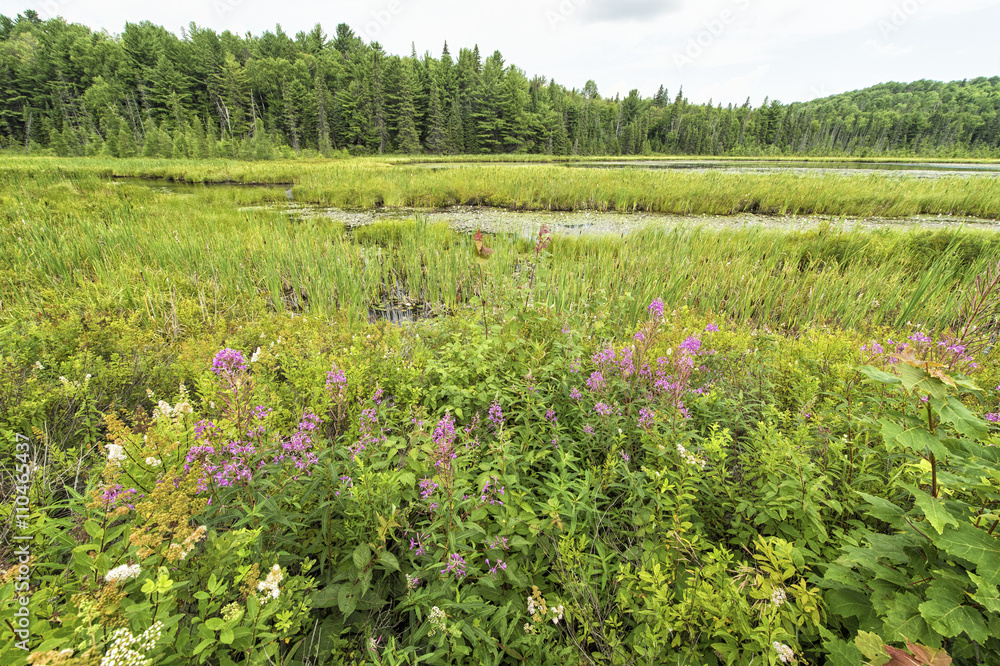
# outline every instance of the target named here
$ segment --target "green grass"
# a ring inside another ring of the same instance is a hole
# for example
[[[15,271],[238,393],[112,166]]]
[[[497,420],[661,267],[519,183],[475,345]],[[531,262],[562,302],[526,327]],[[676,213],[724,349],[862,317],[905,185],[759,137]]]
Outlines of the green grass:
[[[410,207],[434,208],[457,205],[493,206],[515,210],[586,210],[688,214],[730,215],[742,213],[785,214],[817,214],[837,216],[903,218],[915,215],[970,216],[991,219],[1000,219],[1000,178],[985,176],[951,176],[933,179],[917,179],[870,173],[820,174],[783,173],[775,174],[629,169],[572,169],[553,164],[506,165],[486,162],[457,169],[436,169],[413,165],[401,158],[312,161],[238,162],[221,160],[97,160],[44,158],[8,158],[0,161],[0,170],[6,173],[37,174],[41,171],[75,177],[87,175],[148,177],[199,182],[292,183],[296,201],[347,208]]]
[[[989,232],[910,229],[845,230],[833,225],[801,233],[750,227],[718,230],[696,226],[639,229],[623,237],[558,237],[546,257],[535,256],[532,243],[509,233],[486,238],[494,252],[487,260],[477,259],[472,238],[421,218],[381,223],[351,232],[329,218],[288,215],[275,206],[285,200],[285,187],[204,187],[179,194],[106,178],[99,169],[68,174],[60,169],[28,169],[19,164],[0,173],[0,245],[9,249],[0,260],[0,318],[12,322],[83,309],[94,312],[140,312],[150,324],[173,332],[222,319],[251,320],[268,311],[365,318],[371,306],[388,301],[418,303],[441,311],[462,308],[498,308],[513,300],[534,301],[565,313],[603,310],[624,322],[636,321],[652,298],[663,298],[671,308],[689,306],[737,321],[777,327],[905,325],[909,320],[945,328],[958,317],[956,302],[974,280],[1000,257],[1000,240]],[[349,169],[359,180],[344,178],[326,186],[348,190],[361,181],[402,173],[364,162]],[[228,163],[236,178],[274,175],[273,165]],[[518,202],[573,184],[543,181]],[[499,182],[517,170],[487,169]]]

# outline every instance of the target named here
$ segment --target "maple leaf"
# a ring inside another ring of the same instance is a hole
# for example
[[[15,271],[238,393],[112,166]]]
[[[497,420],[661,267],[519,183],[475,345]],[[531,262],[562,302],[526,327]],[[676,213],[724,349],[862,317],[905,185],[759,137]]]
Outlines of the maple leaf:
[[[476,255],[482,258],[487,258],[490,254],[494,253],[494,249],[486,247],[483,241],[483,235],[481,229],[478,229],[476,233],[473,236],[475,244],[475,249]]]
[[[941,369],[947,366],[941,363],[928,360],[921,360],[916,357],[914,349],[907,345],[901,352],[898,352],[893,356],[900,361],[911,366],[924,370],[931,376],[954,388],[957,385],[954,379]]]
[[[936,649],[907,641],[907,646],[911,654],[901,649],[886,645],[884,649],[893,658],[884,666],[951,666],[952,660],[943,649]]]

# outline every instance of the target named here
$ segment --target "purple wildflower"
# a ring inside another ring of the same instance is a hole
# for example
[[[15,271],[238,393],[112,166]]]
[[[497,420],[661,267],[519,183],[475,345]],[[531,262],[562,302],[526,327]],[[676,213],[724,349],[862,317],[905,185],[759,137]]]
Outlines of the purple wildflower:
[[[327,374],[326,387],[331,390],[336,391],[341,388],[346,387],[347,381],[346,377],[343,371],[334,366]]]
[[[707,332],[717,332],[719,331],[719,327],[714,323],[710,323],[705,327],[704,331]]]
[[[497,400],[494,400],[490,406],[488,414],[488,420],[493,423],[496,428],[498,429],[502,427],[504,423],[504,415],[501,406]]]
[[[639,341],[641,342],[646,340],[646,336],[645,336],[644,332],[640,331],[634,334],[634,340]]]
[[[440,571],[441,574],[453,573],[458,580],[466,576],[466,562],[458,553],[449,555],[448,564],[445,569]]]
[[[996,423],[1000,422],[1000,413],[987,413],[984,418],[988,421]]]
[[[213,359],[212,368],[216,375],[221,377],[223,375],[232,376],[241,371],[246,371],[248,368],[242,355],[239,351],[228,348],[224,348],[217,353]]]
[[[434,465],[436,469],[442,470],[446,470],[450,468],[450,462],[458,457],[454,450],[454,442],[456,437],[454,419],[447,410],[441,419],[440,419],[433,432],[432,439],[437,446],[434,456]]]
[[[609,416],[612,411],[611,407],[606,404],[607,403],[599,402],[594,405],[594,411],[602,416]]]
[[[420,481],[419,486],[421,493],[421,499],[427,499],[431,497],[436,489],[439,488],[439,484],[435,482],[429,477],[426,477]]]
[[[426,548],[423,544],[423,540],[427,539],[430,535],[426,534],[422,534],[418,532],[415,538],[410,538],[410,550],[413,551],[415,556],[421,556],[426,554]]]
[[[690,354],[697,354],[701,346],[701,340],[693,336],[689,337],[679,345],[679,349]]]
[[[652,301],[648,307],[648,314],[655,319],[662,319],[664,315],[664,304],[662,300],[657,298]]]
[[[605,380],[601,372],[595,370],[588,379],[586,383],[588,389],[594,392],[600,392],[605,386]]]
[[[490,567],[489,573],[494,576],[498,575],[498,570],[506,570],[507,564],[503,560],[497,559],[493,565],[490,564],[490,561],[487,557],[486,561],[486,565]]]
[[[591,425],[587,424],[585,424],[582,428],[583,431],[588,434],[592,434],[594,433],[594,429]]]
[[[639,417],[638,424],[641,429],[648,429],[652,427],[654,423],[654,415],[653,411],[644,407],[639,409]]]

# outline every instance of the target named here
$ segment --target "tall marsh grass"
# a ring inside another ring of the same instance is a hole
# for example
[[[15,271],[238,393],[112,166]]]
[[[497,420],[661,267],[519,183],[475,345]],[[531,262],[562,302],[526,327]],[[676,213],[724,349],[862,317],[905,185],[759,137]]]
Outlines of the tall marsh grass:
[[[334,160],[307,160],[262,162],[239,162],[223,160],[194,160],[15,158],[0,159],[0,171],[34,175],[41,171],[65,175],[135,176],[201,182],[294,183],[293,194],[299,202],[351,208],[406,207],[442,207],[456,205],[480,205],[522,210],[581,210],[726,215],[742,213],[785,214],[817,214],[838,216],[903,218],[915,215],[947,215],[1000,219],[1000,178],[985,176],[948,176],[930,179],[857,172],[844,174],[699,172],[629,168],[603,169],[578,169],[555,164],[511,164],[480,162],[456,168],[419,165],[406,158]]]
[[[535,255],[534,244],[513,233],[486,237],[494,252],[486,259],[477,257],[473,239],[446,226],[417,219],[381,223],[351,232],[329,218],[292,216],[274,205],[284,200],[284,188],[189,188],[181,194],[108,179],[93,171],[66,175],[58,170],[0,170],[0,318],[8,323],[78,310],[136,312],[151,324],[176,333],[187,325],[249,319],[269,310],[365,318],[371,306],[388,301],[417,303],[440,309],[489,308],[516,298],[566,312],[601,310],[634,322],[653,298],[663,298],[670,307],[691,306],[735,320],[779,327],[901,325],[911,320],[939,328],[953,322],[961,295],[984,270],[1000,258],[1000,239],[990,232],[909,229],[845,230],[833,225],[799,233],[752,227],[717,230],[696,226],[639,229],[623,237],[558,237],[545,254]],[[388,178],[386,170],[368,166],[375,175],[334,184],[346,191],[370,178]],[[561,182],[550,182],[522,195],[524,201],[559,189]],[[486,170],[499,181],[513,171]]]

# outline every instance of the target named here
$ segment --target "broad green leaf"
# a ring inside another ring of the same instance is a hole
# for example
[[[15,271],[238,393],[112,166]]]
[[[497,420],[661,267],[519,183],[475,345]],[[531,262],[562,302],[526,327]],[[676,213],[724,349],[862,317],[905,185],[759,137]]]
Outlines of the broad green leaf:
[[[379,556],[379,560],[386,569],[392,571],[399,571],[399,564],[397,558],[391,553],[387,551],[383,551]]]
[[[950,555],[967,560],[975,564],[977,574],[990,585],[1000,584],[1000,539],[995,537],[967,522],[963,522],[956,528],[946,529],[939,538],[935,540],[935,544]]]
[[[957,527],[959,523],[957,519],[946,509],[943,503],[940,499],[936,498],[914,486],[902,482],[901,486],[909,491],[914,496],[917,506],[923,511],[925,516],[932,526],[939,534],[943,533],[944,526],[950,524]]]
[[[988,428],[986,423],[972,412],[959,400],[953,396],[948,396],[947,400],[938,410],[942,420],[953,425],[958,432],[967,437],[977,440],[984,439],[988,434]]]
[[[902,381],[898,376],[885,372],[872,366],[865,365],[858,368],[859,371],[873,381],[887,385],[898,384]]]
[[[859,491],[858,494],[873,507],[867,513],[873,517],[893,525],[906,513],[901,508],[883,498],[867,494]]]
[[[855,666],[861,662],[862,655],[856,646],[842,639],[836,638],[823,641],[823,647],[828,652],[826,663],[832,666]]]
[[[355,566],[359,572],[365,569],[371,559],[371,552],[369,546],[363,543],[357,546],[353,552],[353,561]]]
[[[228,645],[232,643],[234,639],[234,632],[230,629],[225,629],[220,633],[219,640],[220,642]]]
[[[205,626],[210,629],[214,631],[218,631],[223,628],[224,624],[224,619],[217,617],[213,617],[205,620]]]
[[[928,600],[918,606],[922,616],[930,624],[931,628],[946,637],[955,637],[964,632],[973,640],[982,643],[989,637],[982,615],[970,607],[963,604],[964,599],[958,595],[932,587],[927,594]]]
[[[357,603],[357,597],[353,594],[353,590],[350,586],[344,585],[340,587],[338,594],[338,606],[340,611],[344,616],[349,615],[355,610]]]
[[[912,593],[897,594],[887,606],[887,611],[885,619],[885,638],[887,642],[894,642],[909,639],[923,641],[931,639],[932,635],[926,621],[920,614],[919,606],[921,602],[921,598]]]
[[[932,376],[923,369],[915,367],[907,363],[900,363],[896,366],[900,374],[900,378],[907,390],[912,392],[914,388],[918,388],[929,393],[932,397],[943,400],[947,396],[948,390],[948,386],[938,378]]]
[[[828,611],[840,617],[856,617],[863,622],[873,613],[872,603],[867,595],[861,592],[844,588],[827,591],[825,598]]]
[[[983,606],[986,610],[995,613],[1000,613],[1000,594],[996,585],[992,585],[988,583],[981,577],[971,572],[967,572],[969,579],[977,585],[977,590],[972,599]]]
[[[906,447],[920,456],[925,451],[930,451],[943,460],[949,455],[949,451],[938,437],[929,432],[927,429],[921,426],[908,429],[895,438],[896,443]]]
[[[317,608],[326,608],[334,606],[338,603],[338,597],[339,585],[335,584],[331,584],[323,589],[318,591],[313,594],[313,606]]]
[[[882,666],[891,660],[884,648],[885,643],[881,637],[876,634],[860,630],[855,639],[854,643],[867,660],[870,666]]]

